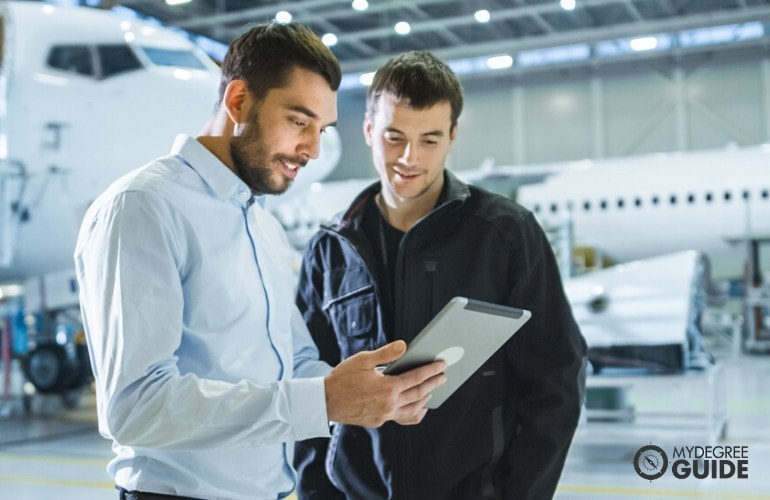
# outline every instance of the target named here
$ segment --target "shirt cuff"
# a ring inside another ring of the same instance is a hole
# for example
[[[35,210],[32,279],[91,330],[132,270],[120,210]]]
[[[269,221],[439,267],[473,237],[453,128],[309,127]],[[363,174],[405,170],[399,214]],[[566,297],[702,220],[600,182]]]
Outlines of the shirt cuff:
[[[295,378],[290,385],[289,399],[294,426],[295,438],[297,440],[330,436],[329,425],[327,417],[324,377],[314,377],[310,378]]]

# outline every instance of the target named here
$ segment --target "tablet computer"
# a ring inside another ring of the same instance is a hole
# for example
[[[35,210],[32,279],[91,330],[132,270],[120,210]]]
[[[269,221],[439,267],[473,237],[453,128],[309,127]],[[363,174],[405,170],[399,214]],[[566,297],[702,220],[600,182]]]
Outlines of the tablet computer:
[[[446,361],[446,382],[433,391],[425,408],[434,409],[438,407],[448,398],[488,359],[531,318],[531,311],[456,296],[438,313],[411,343],[403,356],[385,368],[384,373],[396,375],[439,359]]]

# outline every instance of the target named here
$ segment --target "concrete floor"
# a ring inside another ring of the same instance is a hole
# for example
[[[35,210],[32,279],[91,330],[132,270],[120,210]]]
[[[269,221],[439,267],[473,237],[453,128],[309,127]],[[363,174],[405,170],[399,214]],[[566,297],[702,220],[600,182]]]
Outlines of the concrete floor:
[[[689,376],[648,377],[606,376],[592,381],[593,386],[615,385],[625,388],[625,403],[633,409],[629,421],[596,422],[590,419],[582,424],[575,439],[556,496],[557,500],[678,498],[741,499],[770,499],[770,355],[741,355],[722,359],[714,372]],[[86,392],[75,410],[64,409],[57,397],[34,400],[31,414],[17,412],[0,419],[0,498],[9,500],[24,499],[96,500],[117,498],[111,482],[104,469],[111,454],[110,446],[96,431],[93,396]],[[673,447],[718,445],[749,447],[748,479],[676,479],[670,470],[659,479],[651,481],[639,477],[631,464],[637,448],[650,443],[657,444],[671,455]]]

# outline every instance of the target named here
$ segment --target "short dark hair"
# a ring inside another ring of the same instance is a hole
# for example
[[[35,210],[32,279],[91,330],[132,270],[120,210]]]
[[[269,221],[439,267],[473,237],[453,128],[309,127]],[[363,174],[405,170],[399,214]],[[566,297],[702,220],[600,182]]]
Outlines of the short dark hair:
[[[222,64],[222,76],[219,91],[219,104],[223,99],[225,90],[231,81],[238,79],[245,81],[250,92],[258,99],[262,99],[270,89],[279,88],[285,85],[291,71],[297,66],[317,73],[326,79],[333,91],[337,91],[341,81],[341,68],[335,56],[316,34],[307,27],[297,23],[283,23],[273,22],[252,27],[231,43]]]
[[[376,112],[378,98],[385,93],[392,93],[398,100],[403,100],[413,109],[423,109],[431,107],[439,102],[448,101],[451,106],[451,127],[455,128],[463,107],[463,89],[457,77],[447,64],[431,53],[422,51],[410,51],[392,58],[377,70],[367,94],[366,115],[371,119]]]

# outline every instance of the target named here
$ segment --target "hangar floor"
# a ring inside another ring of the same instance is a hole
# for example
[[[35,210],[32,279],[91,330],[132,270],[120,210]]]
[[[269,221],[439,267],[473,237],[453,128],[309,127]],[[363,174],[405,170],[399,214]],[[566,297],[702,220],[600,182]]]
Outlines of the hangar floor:
[[[598,426],[589,420],[581,425],[573,445],[555,499],[560,500],[614,499],[641,500],[650,498],[770,499],[770,357],[762,355],[740,355],[719,360],[717,376],[726,415],[726,433],[711,434],[709,428],[692,425],[679,430],[666,422],[670,413],[654,425],[643,426],[633,418],[631,422],[606,422]],[[64,410],[57,399],[36,401],[31,415],[15,415],[0,419],[0,499],[19,499],[98,500],[116,498],[111,482],[105,471],[105,465],[111,455],[110,445],[97,434],[92,395],[85,395],[75,410]],[[632,462],[637,448],[650,443],[658,444],[670,453],[674,446],[746,446],[748,451],[748,478],[676,479],[669,470],[661,479],[649,481],[636,475]],[[637,378],[635,392],[649,392],[634,400],[635,407],[659,403],[662,407],[672,409],[671,394],[665,395],[642,379]],[[675,399],[691,396],[703,403],[701,398],[684,385]],[[673,391],[682,378],[662,380]],[[626,384],[629,379],[622,378],[619,385]]]

